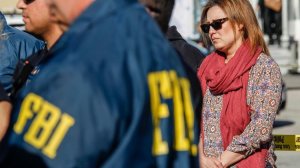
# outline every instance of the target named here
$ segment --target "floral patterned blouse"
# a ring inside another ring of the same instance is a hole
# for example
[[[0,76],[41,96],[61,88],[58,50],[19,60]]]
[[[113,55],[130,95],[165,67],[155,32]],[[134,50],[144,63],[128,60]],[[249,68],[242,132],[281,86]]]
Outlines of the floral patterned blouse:
[[[272,133],[273,123],[280,103],[281,97],[282,82],[281,73],[279,67],[273,58],[262,53],[258,58],[257,63],[250,69],[247,93],[247,103],[251,108],[256,110],[251,113],[251,120],[242,134],[234,137],[231,143],[226,150],[234,152],[246,152],[246,156],[250,155],[257,149],[264,145],[270,146],[266,162],[267,167],[274,167],[276,158],[273,150],[274,146],[272,140]],[[220,126],[220,119],[222,108],[223,95],[214,96],[210,92],[208,88],[204,97],[202,113],[203,124],[204,142],[203,141],[204,152],[206,156],[217,157],[221,155],[224,150],[223,147]]]

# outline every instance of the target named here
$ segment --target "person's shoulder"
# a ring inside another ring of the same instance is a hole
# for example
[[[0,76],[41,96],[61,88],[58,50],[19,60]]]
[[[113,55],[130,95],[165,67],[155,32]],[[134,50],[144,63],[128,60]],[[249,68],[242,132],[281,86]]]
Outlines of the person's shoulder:
[[[24,42],[34,45],[38,45],[43,46],[44,43],[42,41],[27,33],[12,27],[8,26],[7,31],[7,35],[9,40],[15,42]]]
[[[264,53],[261,53],[258,58],[257,63],[258,63],[265,66],[278,66],[278,65],[272,56],[268,55]]]
[[[256,63],[254,67],[257,69],[263,69],[272,71],[276,72],[274,71],[279,71],[280,73],[280,68],[276,61],[275,62],[274,58],[269,55],[265,54],[266,53],[261,53],[258,58]]]
[[[9,26],[4,33],[6,37],[4,38],[6,39],[4,43],[6,43],[7,44],[9,48],[13,48],[14,51],[19,54],[19,58],[20,58],[24,59],[32,54],[37,52],[45,47],[45,43],[42,41],[27,33],[17,29]]]
[[[203,60],[205,56],[204,55],[196,46],[195,42],[191,40],[186,41],[178,31],[176,26],[170,26],[166,34],[168,39],[173,45],[176,49],[183,53],[188,54],[193,56],[202,57]]]

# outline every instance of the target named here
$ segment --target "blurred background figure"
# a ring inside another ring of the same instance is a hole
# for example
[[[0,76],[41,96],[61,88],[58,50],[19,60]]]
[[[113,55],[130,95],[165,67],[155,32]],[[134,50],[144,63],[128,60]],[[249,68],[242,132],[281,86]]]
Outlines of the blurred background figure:
[[[268,35],[269,39],[268,43],[270,44],[268,45],[273,45],[275,42],[279,45],[277,46],[281,46],[282,25],[282,15],[281,11],[282,7],[282,1],[280,0],[259,0],[259,2],[258,3],[260,8],[262,21],[263,23],[263,29],[264,33]]]
[[[194,36],[195,30],[195,24],[198,20],[196,19],[194,15],[197,9],[195,7],[195,1],[201,2],[197,0],[175,0],[175,3],[172,15],[170,19],[170,25],[176,25],[177,29],[185,39],[187,38],[191,38]]]
[[[300,26],[300,1],[298,0],[289,0],[287,1],[288,13],[288,30],[289,40],[288,49],[291,49],[292,47],[292,45],[294,45],[298,42],[299,44],[300,38],[299,28]],[[293,60],[293,62],[297,62],[297,60]],[[300,45],[297,46],[300,47]],[[300,55],[300,52],[299,53]]]

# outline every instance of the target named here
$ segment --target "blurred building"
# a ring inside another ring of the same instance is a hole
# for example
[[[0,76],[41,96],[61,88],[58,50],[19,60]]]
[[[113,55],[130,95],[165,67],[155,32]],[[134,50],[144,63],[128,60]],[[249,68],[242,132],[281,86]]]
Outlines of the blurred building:
[[[194,0],[175,0],[175,5],[173,10],[173,14],[170,21],[170,25],[176,25],[177,29],[184,38],[189,38],[193,37],[194,33],[194,32],[193,28],[195,24],[194,17]]]
[[[283,40],[284,40],[288,41],[289,45],[288,45],[293,54],[293,60],[291,60],[291,64],[292,64],[290,71],[292,73],[300,73],[300,22],[300,1],[298,0],[282,0],[282,16],[283,36]]]
[[[178,30],[185,39],[190,39],[194,40],[199,38],[198,25],[200,18],[202,7],[206,2],[208,0],[175,0],[175,5],[170,23],[170,26],[175,25],[176,25]]]
[[[17,5],[18,0],[0,0],[0,11],[5,14],[18,14],[16,13],[20,14],[20,9],[19,11],[16,7],[16,3]]]
[[[22,11],[16,8],[16,3],[17,5],[18,0],[0,0],[0,11],[4,14],[8,24],[18,28],[22,30],[24,29],[24,23],[22,19],[21,12]]]

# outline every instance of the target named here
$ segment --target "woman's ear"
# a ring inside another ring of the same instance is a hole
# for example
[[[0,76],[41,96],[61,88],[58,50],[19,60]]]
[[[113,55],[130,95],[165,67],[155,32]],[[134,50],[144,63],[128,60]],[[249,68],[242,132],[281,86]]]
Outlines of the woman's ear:
[[[243,24],[235,23],[234,24],[235,30],[240,31],[238,32],[244,31],[244,25]]]
[[[244,25],[242,24],[237,24],[237,27],[239,31],[245,30],[244,29]]]

